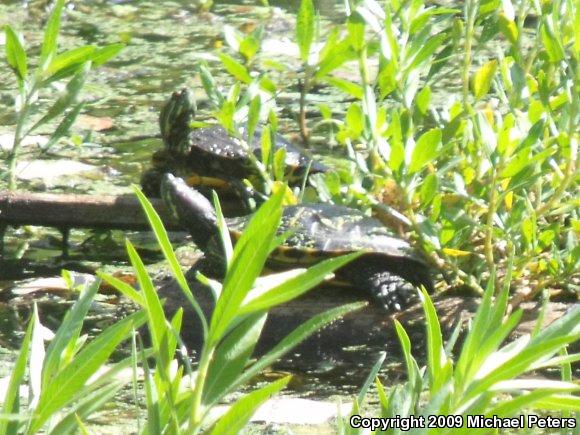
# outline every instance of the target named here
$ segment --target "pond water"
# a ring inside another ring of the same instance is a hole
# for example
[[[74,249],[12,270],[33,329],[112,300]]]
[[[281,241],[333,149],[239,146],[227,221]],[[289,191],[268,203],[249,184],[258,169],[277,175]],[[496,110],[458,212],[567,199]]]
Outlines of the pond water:
[[[211,54],[214,49],[223,45],[223,26],[229,25],[245,32],[264,24],[268,49],[263,55],[292,63],[285,50],[294,27],[294,15],[299,1],[270,2],[273,8],[258,7],[255,2],[217,2],[211,14],[198,14],[190,7],[191,1],[140,1],[88,1],[69,3],[62,22],[59,45],[62,50],[89,44],[102,45],[121,41],[127,45],[116,58],[91,73],[82,95],[87,104],[72,131],[72,138],[61,142],[47,153],[40,155],[35,143],[42,143],[56,124],[47,125],[32,138],[32,144],[23,149],[21,159],[26,162],[19,174],[19,188],[33,191],[109,194],[129,193],[131,183],[137,183],[153,152],[162,146],[158,124],[158,112],[172,91],[186,86],[193,90],[200,110],[199,119],[209,117],[208,102],[192,67],[201,59],[208,60],[210,66],[216,67],[217,63]],[[127,233],[72,230],[70,256],[65,262],[61,257],[60,242],[61,234],[53,228],[29,228],[8,229],[6,237],[5,260],[0,268],[0,289],[6,289],[22,278],[57,275],[62,268],[91,272],[99,268],[127,269],[123,240]],[[376,350],[359,348],[346,362],[336,357],[313,366],[297,377],[296,391],[306,392],[316,384],[324,396],[337,392],[337,386],[344,393],[354,393],[361,386],[366,370],[361,370],[361,358],[369,368],[375,360]],[[69,295],[50,292],[14,300],[0,290],[0,349],[17,347],[33,299],[40,303],[47,318],[47,326],[54,328],[71,300]],[[44,1],[2,1],[0,5],[0,25],[9,24],[23,32],[30,61],[36,61],[46,15]],[[6,149],[14,129],[15,118],[13,109],[16,84],[11,72],[3,62],[0,71],[0,139],[0,145]],[[279,107],[281,115],[280,129],[291,139],[296,139],[297,81],[289,74],[289,86],[278,94],[278,100],[287,106]],[[149,263],[161,259],[149,234],[129,232],[128,236],[139,246]],[[320,13],[329,20],[339,17],[343,1],[319,1]],[[39,114],[55,99],[56,90],[40,94]],[[216,78],[222,86],[231,86],[232,80],[215,69]],[[72,170],[61,162],[84,163],[89,170]],[[115,317],[120,310],[115,303],[109,303],[111,316]],[[46,161],[59,162],[56,166],[47,166]],[[97,315],[90,325],[99,325]],[[334,385],[325,393],[324,385]],[[0,190],[7,186],[2,178]],[[0,163],[0,174],[6,170]],[[110,302],[104,299],[102,309]]]

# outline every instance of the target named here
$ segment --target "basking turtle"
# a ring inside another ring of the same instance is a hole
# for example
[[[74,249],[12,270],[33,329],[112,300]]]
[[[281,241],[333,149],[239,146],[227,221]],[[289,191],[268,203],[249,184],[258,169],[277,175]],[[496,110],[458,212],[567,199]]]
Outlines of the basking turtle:
[[[388,310],[400,310],[409,304],[416,294],[414,286],[423,285],[431,292],[433,288],[427,266],[405,241],[395,237],[376,219],[366,216],[356,209],[330,204],[304,204],[284,207],[278,234],[291,230],[292,235],[270,255],[267,265],[273,269],[288,269],[312,264],[327,258],[362,250],[366,253],[335,272],[337,280],[368,291],[378,304]],[[204,252],[211,265],[219,264],[223,270],[224,256],[219,236],[216,217],[213,207],[205,197],[186,185],[183,180],[168,174],[164,179],[163,185],[164,197],[182,224],[191,234],[194,241]],[[236,241],[249,221],[250,215],[226,219],[232,240]]]
[[[154,194],[159,192],[160,181],[163,174],[169,172],[182,177],[191,185],[221,189],[232,187],[240,194],[241,179],[249,179],[255,186],[261,175],[247,153],[252,153],[261,161],[261,129],[257,129],[252,140],[245,139],[247,146],[229,135],[223,127],[217,126],[198,128],[191,128],[194,112],[187,88],[178,92],[174,92],[162,110],[160,116],[160,128],[165,147],[153,154],[152,168],[145,173],[142,179],[142,185],[146,194]],[[273,146],[273,152],[281,148],[285,149],[285,164],[290,184],[301,182],[308,169],[311,173],[325,171],[326,167],[319,163],[313,161],[306,151],[290,143],[277,134]]]

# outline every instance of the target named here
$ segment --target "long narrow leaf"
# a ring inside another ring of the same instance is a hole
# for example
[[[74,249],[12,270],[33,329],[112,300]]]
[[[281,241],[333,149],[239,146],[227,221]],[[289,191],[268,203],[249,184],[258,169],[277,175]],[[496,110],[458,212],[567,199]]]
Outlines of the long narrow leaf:
[[[144,312],[138,312],[120,321],[107,329],[91,342],[80,352],[76,356],[71,363],[64,368],[57,374],[49,385],[44,389],[34,416],[31,432],[38,431],[52,414],[75,399],[83,396],[82,389],[88,380],[107,360],[120,343],[128,338],[134,327],[138,327],[145,319]]]
[[[60,24],[62,12],[65,2],[65,0],[57,0],[53,7],[53,10],[45,27],[44,38],[41,50],[40,63],[40,68],[43,70],[47,68],[49,63],[55,55],[57,50],[57,40],[60,28]]]
[[[291,378],[285,377],[247,395],[235,402],[230,408],[218,421],[214,426],[211,435],[236,435],[243,428],[260,405],[266,401],[269,397],[283,389],[287,385]]]
[[[94,296],[97,292],[99,287],[99,280],[96,281],[84,287],[78,299],[70,310],[66,315],[50,345],[47,350],[42,376],[42,388],[44,389],[52,380],[56,375],[60,364],[60,360],[62,353],[67,346],[72,336],[77,336],[92,302]]]
[[[362,308],[368,304],[364,302],[357,302],[344,305],[328,310],[313,317],[295,329],[277,344],[274,348],[246,370],[230,387],[229,391],[232,391],[244,384],[262,371],[296,346],[314,333],[327,325],[349,313]]]
[[[209,336],[210,343],[215,343],[220,340],[251,287],[263,268],[269,253],[269,248],[276,232],[282,213],[282,204],[284,189],[279,189],[270,199],[263,204],[253,217],[235,246],[232,262],[224,280],[222,292],[218,300],[212,317]]]
[[[19,414],[20,398],[20,388],[25,372],[29,356],[31,339],[35,321],[37,316],[32,316],[29,322],[25,335],[21,344],[19,354],[11,373],[10,380],[3,401],[3,406],[2,410],[4,414]],[[17,433],[17,421],[7,421],[0,418],[0,435],[11,433]],[[36,304],[34,308],[36,313]]]
[[[298,297],[322,282],[331,273],[356,258],[360,256],[363,252],[357,252],[342,256],[329,259],[310,267],[302,273],[270,289],[241,307],[240,314],[246,314],[262,310],[266,310]]]
[[[215,403],[223,397],[225,391],[228,391],[231,384],[240,374],[246,365],[253,352],[261,333],[267,317],[265,313],[259,313],[248,317],[247,319],[236,327],[216,349],[211,365],[209,369],[202,399],[203,403]]]
[[[22,85],[27,75],[27,57],[18,35],[9,25],[5,25],[5,29],[6,41],[5,45],[7,62],[17,75],[19,83]]]
[[[200,319],[203,330],[204,339],[207,335],[207,321],[199,304],[193,296],[188,284],[173,250],[167,233],[159,216],[149,201],[137,186],[133,186],[133,190],[139,201],[143,209],[152,228],[163,253],[169,265],[173,275],[180,287],[182,291],[194,309]]]

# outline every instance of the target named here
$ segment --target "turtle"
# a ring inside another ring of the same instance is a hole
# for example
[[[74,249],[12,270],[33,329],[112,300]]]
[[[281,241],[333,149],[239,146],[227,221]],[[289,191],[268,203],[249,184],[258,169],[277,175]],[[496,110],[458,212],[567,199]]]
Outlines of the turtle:
[[[161,111],[159,121],[164,148],[155,152],[152,158],[152,168],[144,173],[141,182],[144,192],[151,196],[158,196],[161,178],[166,171],[185,178],[190,185],[226,190],[231,187],[241,197],[248,195],[248,191],[241,181],[248,178],[254,186],[259,186],[260,174],[248,153],[252,153],[261,161],[261,146],[262,128],[257,128],[251,141],[244,137],[247,146],[234,138],[221,126],[211,126],[192,129],[191,124],[194,117],[194,109],[188,89],[174,92]],[[314,161],[307,151],[289,142],[280,135],[276,135],[273,145],[273,151],[284,148],[286,173],[290,184],[299,184],[308,173],[326,172],[327,168],[322,163]]]
[[[401,310],[408,306],[418,296],[415,287],[423,285],[429,292],[434,291],[428,264],[406,241],[391,234],[390,230],[378,220],[350,207],[324,203],[303,204],[284,207],[278,234],[290,232],[290,236],[270,254],[266,265],[272,270],[285,270],[314,264],[328,258],[362,250],[362,255],[335,272],[335,280],[339,283],[366,290],[375,302],[389,312]],[[191,235],[194,242],[204,253],[218,275],[225,271],[225,261],[215,211],[208,199],[187,185],[182,179],[166,174],[163,181],[163,197],[180,223]],[[233,242],[238,239],[252,215],[225,218]]]

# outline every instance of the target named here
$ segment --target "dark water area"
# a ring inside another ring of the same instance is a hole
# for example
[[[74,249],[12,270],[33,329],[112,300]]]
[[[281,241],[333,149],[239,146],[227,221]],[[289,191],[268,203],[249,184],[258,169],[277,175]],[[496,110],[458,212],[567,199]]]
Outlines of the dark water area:
[[[49,161],[60,162],[55,168],[32,170],[34,164],[28,163],[20,174],[19,187],[28,191],[58,193],[111,194],[129,193],[131,184],[138,183],[141,174],[150,164],[150,155],[162,146],[158,123],[159,111],[171,92],[187,86],[194,92],[199,110],[198,119],[208,119],[211,115],[206,96],[193,69],[197,61],[204,60],[212,67],[218,83],[226,89],[235,82],[230,76],[224,75],[214,54],[216,48],[226,46],[223,34],[224,26],[231,26],[244,34],[263,24],[265,31],[262,59],[276,59],[287,64],[290,71],[298,65],[297,57],[287,56],[294,30],[294,14],[300,1],[270,1],[271,8],[260,7],[260,2],[216,2],[210,14],[197,14],[188,1],[86,1],[69,3],[62,20],[58,51],[89,44],[100,45],[123,42],[126,46],[117,57],[91,73],[82,94],[86,104],[71,132],[71,138],[63,141],[43,155],[34,144],[46,138],[56,126],[56,122],[41,128],[34,136],[32,145],[23,148],[21,158],[24,162]],[[138,247],[149,264],[161,259],[151,235],[143,233],[71,231],[70,237],[70,253],[67,259],[62,258],[60,231],[50,228],[8,228],[5,240],[5,261],[0,263],[0,348],[17,348],[28,320],[32,303],[37,302],[45,325],[54,330],[75,296],[63,291],[45,291],[16,297],[10,292],[21,280],[59,275],[62,268],[88,273],[104,268],[128,270],[124,245],[124,237],[129,237]],[[326,396],[337,392],[354,393],[360,387],[378,352],[374,349],[352,349],[343,355],[330,355],[321,351],[318,356],[303,362],[304,372],[296,375],[295,389],[305,394],[315,386]],[[23,33],[31,70],[37,60],[46,18],[45,2],[2,1],[0,5],[0,27],[9,24]],[[16,84],[12,73],[3,62],[0,67],[0,139],[4,153],[15,124],[14,103]],[[279,82],[289,84],[279,94],[280,131],[295,141],[298,85],[291,73]],[[99,295],[96,313],[88,320],[87,330],[98,328],[124,311],[115,298]],[[342,1],[331,0],[318,2],[320,14],[329,20],[341,17]],[[58,95],[58,89],[50,89],[40,94],[37,116],[41,116]],[[89,170],[71,173],[59,165],[62,161],[86,164]],[[302,357],[294,354],[282,363],[282,369],[295,365]],[[325,385],[334,385],[324,394]],[[6,169],[0,161],[0,174]],[[6,187],[2,179],[0,190]]]

